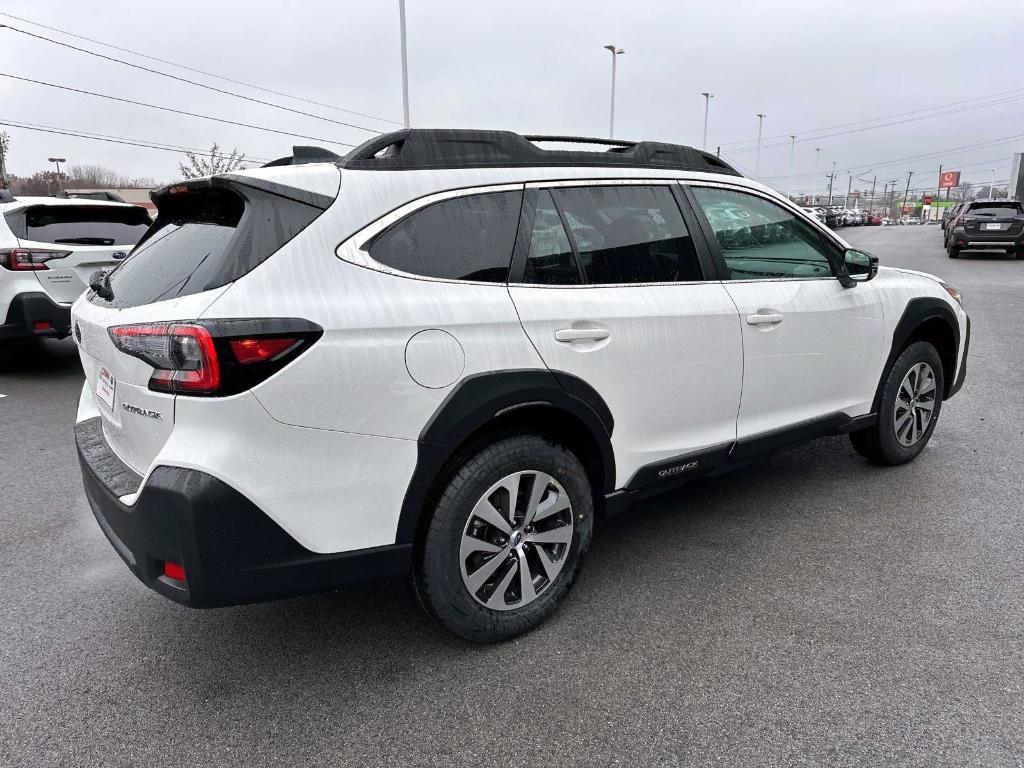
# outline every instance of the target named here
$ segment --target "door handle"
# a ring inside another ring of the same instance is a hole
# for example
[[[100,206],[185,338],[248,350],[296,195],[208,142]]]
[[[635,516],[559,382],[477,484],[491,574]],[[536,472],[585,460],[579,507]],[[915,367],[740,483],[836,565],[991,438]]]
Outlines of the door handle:
[[[555,340],[561,342],[572,342],[582,340],[600,340],[607,339],[610,334],[608,330],[599,328],[591,329],[584,329],[568,328],[555,331]]]
[[[754,325],[775,325],[780,323],[784,320],[783,315],[779,314],[753,314],[747,316],[746,319],[747,324]]]

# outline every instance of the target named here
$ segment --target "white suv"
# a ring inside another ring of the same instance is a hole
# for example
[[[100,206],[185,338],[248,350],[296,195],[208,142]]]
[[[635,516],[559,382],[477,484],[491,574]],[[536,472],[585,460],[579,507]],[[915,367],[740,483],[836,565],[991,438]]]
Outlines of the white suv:
[[[123,259],[152,223],[145,208],[128,204],[48,197],[15,197],[0,189],[0,344],[40,337],[66,337],[70,332],[70,304],[86,290],[90,275],[99,269],[110,268]]]
[[[175,184],[154,194],[159,217],[129,258],[74,304],[72,321],[86,376],[75,430],[88,497],[103,531],[136,575],[156,592],[191,606],[218,606],[302,593],[360,579],[411,573],[424,606],[453,631],[472,640],[496,641],[528,630],[547,618],[574,582],[590,540],[595,516],[613,514],[640,497],[743,464],[761,452],[822,435],[849,432],[858,452],[878,464],[902,464],[919,454],[935,427],[942,403],[963,385],[969,324],[956,291],[928,274],[882,268],[788,201],[706,153],[675,145],[585,140],[608,150],[544,150],[538,144],[566,137],[525,137],[505,131],[410,130],[379,136],[341,159],[311,147],[264,168]]]

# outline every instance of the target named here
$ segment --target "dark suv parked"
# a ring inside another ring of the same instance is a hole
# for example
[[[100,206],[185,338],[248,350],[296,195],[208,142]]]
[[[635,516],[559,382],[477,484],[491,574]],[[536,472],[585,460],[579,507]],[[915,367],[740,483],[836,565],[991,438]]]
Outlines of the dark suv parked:
[[[994,250],[1024,256],[1024,205],[1019,201],[1011,199],[973,201],[964,205],[947,229],[947,251],[950,258],[957,258],[962,250]]]

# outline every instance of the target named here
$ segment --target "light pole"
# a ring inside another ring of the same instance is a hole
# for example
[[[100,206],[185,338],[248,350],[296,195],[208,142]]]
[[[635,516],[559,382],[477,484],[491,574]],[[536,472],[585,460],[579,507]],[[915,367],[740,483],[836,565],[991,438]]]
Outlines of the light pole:
[[[907,182],[902,207],[901,205],[900,215],[901,221],[905,211],[909,193],[909,189],[911,178],[913,174],[913,171],[908,171]]]
[[[995,199],[994,188],[996,177],[997,169],[993,168],[991,169],[992,175],[992,179],[990,185],[990,196],[989,194],[990,199]]]
[[[407,51],[406,16],[405,7],[405,0],[399,0],[400,37],[402,79],[403,113],[403,121],[405,129],[410,127],[408,84]]]
[[[612,58],[611,90],[610,109],[609,134],[609,138],[614,138],[614,125],[615,105],[617,56],[624,54],[624,50],[613,45],[607,45],[603,47],[611,52]]]
[[[792,188],[793,166],[796,135],[790,135],[791,141],[791,149],[789,161],[789,168],[786,197],[790,199]]]
[[[66,158],[48,157],[49,162],[53,162],[56,166],[56,170],[58,187],[58,191],[62,190],[60,163],[66,163]]]
[[[757,147],[755,165],[755,177],[759,177],[759,170],[761,147],[763,121],[767,114],[759,113],[757,115],[759,121]]]
[[[710,92],[702,92],[701,94],[705,99],[705,109],[704,122],[702,146],[702,150],[706,151],[707,145],[708,120],[710,99],[714,97],[714,93]]]
[[[828,205],[831,207],[833,203],[833,185],[836,169],[837,161],[833,161],[833,166],[831,174],[829,176],[829,191],[828,193],[829,197],[829,201]]]
[[[815,149],[816,150],[813,180],[812,183],[812,200],[811,204],[812,206],[816,205],[816,185],[818,169],[819,167],[820,153],[821,147]]]

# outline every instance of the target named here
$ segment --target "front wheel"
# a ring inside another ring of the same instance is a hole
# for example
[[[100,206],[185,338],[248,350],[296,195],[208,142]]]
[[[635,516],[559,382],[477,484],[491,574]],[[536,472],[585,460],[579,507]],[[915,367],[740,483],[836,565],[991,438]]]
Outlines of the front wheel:
[[[478,450],[455,469],[442,492],[420,544],[414,575],[415,589],[425,609],[458,636],[477,642],[499,642],[532,630],[552,614],[573,584],[592,536],[593,506],[589,477],[577,457],[562,446],[536,435],[520,435],[502,439]]]
[[[874,426],[851,433],[850,440],[858,453],[874,463],[889,465],[899,465],[911,461],[923,450],[936,426],[941,408],[944,389],[944,373],[941,360],[935,347],[927,342],[919,341],[908,346],[899,356],[891,368],[884,384],[877,422]]]

